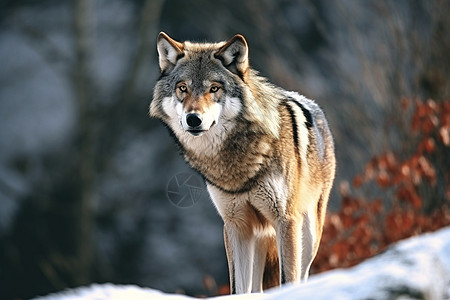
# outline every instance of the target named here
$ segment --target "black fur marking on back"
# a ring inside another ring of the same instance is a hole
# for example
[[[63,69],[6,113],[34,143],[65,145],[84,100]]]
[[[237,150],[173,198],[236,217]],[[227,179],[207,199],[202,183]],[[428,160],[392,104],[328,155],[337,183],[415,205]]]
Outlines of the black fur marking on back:
[[[297,128],[297,124],[295,114],[294,112],[288,103],[284,102],[283,104],[284,104],[290,115],[292,124],[293,138],[296,151],[298,152],[299,146],[299,142]]]
[[[302,111],[303,115],[305,116],[306,120],[305,124],[307,128],[309,128],[313,127],[313,118],[309,110],[304,107],[301,103],[292,98],[289,98],[289,101],[296,104]]]

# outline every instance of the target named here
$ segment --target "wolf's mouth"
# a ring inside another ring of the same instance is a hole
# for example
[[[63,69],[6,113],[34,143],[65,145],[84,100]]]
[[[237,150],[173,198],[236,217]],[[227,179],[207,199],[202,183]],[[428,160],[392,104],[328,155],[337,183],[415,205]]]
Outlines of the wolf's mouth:
[[[188,132],[195,136],[198,136],[205,132],[206,130],[193,129],[189,129],[191,130],[188,130]]]

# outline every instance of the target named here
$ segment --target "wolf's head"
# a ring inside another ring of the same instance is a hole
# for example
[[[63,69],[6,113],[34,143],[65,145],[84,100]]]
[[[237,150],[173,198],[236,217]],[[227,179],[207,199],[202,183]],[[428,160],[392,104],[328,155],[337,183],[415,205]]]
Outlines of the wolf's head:
[[[205,43],[177,42],[161,31],[158,37],[157,47],[161,72],[161,76],[155,87],[153,100],[150,106],[150,115],[159,118],[168,125],[179,139],[192,141],[197,137],[207,134],[218,135],[218,129],[214,130],[218,126],[222,132],[224,127],[231,126],[231,121],[241,114],[243,93],[245,93],[245,81],[249,74],[248,47],[245,38],[241,35],[235,35],[230,41],[211,44]]]

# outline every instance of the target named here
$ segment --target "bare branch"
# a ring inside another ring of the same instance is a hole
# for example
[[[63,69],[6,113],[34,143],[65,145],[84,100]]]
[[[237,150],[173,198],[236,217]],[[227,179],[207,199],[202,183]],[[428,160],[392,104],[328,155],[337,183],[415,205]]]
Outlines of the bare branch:
[[[144,61],[148,57],[152,59],[151,49],[155,47],[156,25],[159,20],[164,2],[164,0],[148,0],[144,3],[140,18],[139,40],[140,42],[133,61],[130,66],[129,75],[123,86],[124,96],[124,100],[129,99],[135,91],[139,73]]]
[[[92,234],[93,214],[91,205],[92,191],[95,178],[94,162],[94,151],[93,134],[94,122],[91,111],[92,89],[92,83],[90,70],[93,47],[92,35],[93,31],[91,20],[93,12],[92,1],[88,0],[77,0],[75,3],[74,20],[75,48],[76,54],[75,75],[73,78],[74,90],[77,100],[80,126],[78,139],[79,139],[80,162],[79,166],[80,196],[76,204],[77,210],[77,234],[75,237],[77,248],[75,253],[78,261],[76,276],[77,284],[83,284],[90,281],[90,272],[93,258],[92,253]]]

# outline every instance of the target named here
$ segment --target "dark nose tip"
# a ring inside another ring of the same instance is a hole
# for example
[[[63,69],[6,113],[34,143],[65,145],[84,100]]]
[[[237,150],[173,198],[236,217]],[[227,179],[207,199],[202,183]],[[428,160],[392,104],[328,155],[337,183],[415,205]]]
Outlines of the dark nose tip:
[[[201,117],[197,114],[195,113],[191,113],[186,116],[186,123],[191,127],[197,127],[201,125],[202,121]]]

